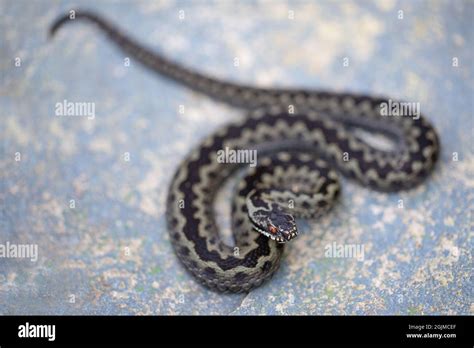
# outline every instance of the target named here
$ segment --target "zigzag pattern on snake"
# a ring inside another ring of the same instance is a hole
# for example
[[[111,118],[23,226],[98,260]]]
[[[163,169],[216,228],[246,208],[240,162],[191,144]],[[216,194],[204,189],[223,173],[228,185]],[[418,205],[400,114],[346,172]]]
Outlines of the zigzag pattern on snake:
[[[219,291],[246,292],[260,285],[274,274],[279,266],[284,244],[298,235],[295,217],[313,218],[325,213],[332,206],[340,190],[337,172],[375,190],[394,191],[412,188],[423,180],[432,170],[439,153],[438,135],[425,117],[383,117],[380,113],[380,105],[387,102],[386,98],[311,90],[257,88],[224,81],[206,76],[175,63],[139,44],[108,21],[94,13],[77,11],[73,21],[68,15],[58,18],[51,28],[51,36],[64,24],[78,20],[90,21],[99,28],[122,50],[151,70],[219,101],[247,110],[247,115],[212,133],[185,158],[177,168],[169,188],[166,214],[170,238],[177,256],[191,274],[204,285]],[[235,246],[225,244],[220,237],[213,206],[216,194],[225,182],[238,170],[249,165],[240,163],[221,163],[218,159],[219,150],[226,149],[256,151],[259,165],[248,170],[237,186],[232,205],[232,221]],[[360,130],[385,136],[392,144],[391,149],[378,149],[362,138]]]

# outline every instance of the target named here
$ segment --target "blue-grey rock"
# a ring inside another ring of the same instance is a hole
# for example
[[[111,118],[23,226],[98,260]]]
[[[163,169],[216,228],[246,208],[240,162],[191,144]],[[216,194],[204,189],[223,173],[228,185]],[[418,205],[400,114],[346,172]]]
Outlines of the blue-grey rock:
[[[48,26],[57,15],[71,9],[77,1],[1,1],[1,138],[2,218],[0,242],[37,244],[39,260],[0,258],[0,314],[472,314],[472,265],[473,154],[472,139],[473,91],[473,2],[462,1],[304,2],[174,2],[112,2],[81,1],[81,6],[102,13],[147,45],[188,66],[219,77],[262,86],[292,86],[370,93],[419,102],[423,111],[438,129],[443,147],[438,167],[426,182],[412,191],[392,194],[376,193],[344,180],[342,198],[334,210],[320,220],[301,224],[302,235],[287,247],[281,268],[270,282],[246,295],[226,295],[212,292],[198,285],[178,262],[169,243],[164,217],[166,192],[172,173],[184,155],[215,127],[242,116],[238,112],[152,74],[132,60],[130,67],[124,67],[124,56],[90,25],[79,23],[63,28],[52,41],[47,38]],[[95,102],[95,118],[55,116],[55,105],[65,100]],[[364,247],[363,258],[330,258],[325,255],[326,245],[357,244]],[[229,195],[223,195],[222,221],[227,219]],[[184,113],[177,112],[184,105]]]

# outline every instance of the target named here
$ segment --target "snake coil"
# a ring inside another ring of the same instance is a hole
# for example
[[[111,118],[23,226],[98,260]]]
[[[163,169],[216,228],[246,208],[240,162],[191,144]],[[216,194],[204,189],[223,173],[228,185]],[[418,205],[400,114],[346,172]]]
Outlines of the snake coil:
[[[186,157],[177,168],[169,188],[166,214],[170,239],[181,262],[202,284],[219,291],[245,292],[260,285],[278,269],[284,243],[297,236],[295,217],[311,218],[325,213],[334,202],[340,190],[338,176],[335,170],[367,187],[383,191],[397,191],[415,186],[431,172],[439,154],[439,141],[435,130],[424,117],[383,117],[380,111],[387,99],[361,95],[296,89],[277,89],[257,88],[219,80],[188,69],[142,46],[95,13],[77,11],[74,19],[94,23],[119,48],[153,71],[217,100],[248,111],[246,116],[219,129],[211,134]],[[235,171],[244,167],[244,163],[222,163],[218,156],[226,149],[239,153],[258,153],[258,165],[248,170],[237,187],[237,192],[232,203],[232,221],[235,246],[226,245],[220,238],[213,207],[215,196],[223,184]],[[361,130],[385,136],[392,144],[391,149],[378,149],[356,132]],[[75,21],[67,15],[57,19],[49,30],[52,37],[62,25]],[[289,106],[295,111],[289,113]]]

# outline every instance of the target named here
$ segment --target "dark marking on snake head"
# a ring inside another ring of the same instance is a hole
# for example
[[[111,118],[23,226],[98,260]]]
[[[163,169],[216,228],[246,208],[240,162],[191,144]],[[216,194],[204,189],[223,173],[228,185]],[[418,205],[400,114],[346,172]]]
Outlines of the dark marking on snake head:
[[[261,268],[262,272],[266,273],[267,272],[271,269],[272,265],[271,261],[266,261],[262,267]]]

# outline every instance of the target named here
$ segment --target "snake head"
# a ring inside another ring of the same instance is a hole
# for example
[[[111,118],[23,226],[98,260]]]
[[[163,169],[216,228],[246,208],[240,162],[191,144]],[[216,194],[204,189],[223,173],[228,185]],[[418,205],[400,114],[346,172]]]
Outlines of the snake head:
[[[280,243],[286,243],[298,235],[295,219],[292,215],[287,213],[277,205],[272,205],[271,210],[255,209],[249,216],[254,226],[255,230]]]

